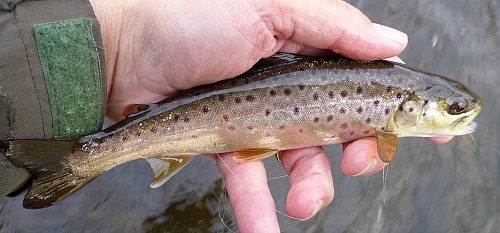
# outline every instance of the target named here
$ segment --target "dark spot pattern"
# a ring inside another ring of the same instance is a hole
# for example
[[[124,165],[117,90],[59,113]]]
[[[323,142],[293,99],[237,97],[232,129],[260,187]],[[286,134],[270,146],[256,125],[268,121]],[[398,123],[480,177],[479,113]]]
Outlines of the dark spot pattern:
[[[342,97],[347,97],[348,93],[347,91],[341,91],[341,93],[340,93]]]
[[[385,111],[385,115],[388,115],[390,113],[390,109],[388,108],[386,108]]]
[[[363,88],[361,87],[357,87],[357,92],[358,94],[362,94],[363,92]]]
[[[271,114],[271,109],[266,109],[265,115],[268,116]]]
[[[329,115],[327,118],[327,121],[332,121],[333,119],[333,115]]]
[[[298,86],[300,90],[304,90],[305,88],[305,86],[304,85],[300,85]]]
[[[271,90],[270,93],[271,96],[275,96],[276,95],[276,91],[275,90]]]
[[[224,121],[228,121],[229,119],[230,118],[226,115],[223,115],[223,117]]]
[[[252,95],[247,95],[245,99],[247,100],[245,101],[251,102],[255,100],[255,97]]]
[[[422,116],[426,116],[426,112],[425,111],[422,115]]]
[[[366,120],[366,123],[369,124],[370,124],[372,120],[369,116]]]
[[[185,118],[184,116],[184,122],[189,122],[190,120],[190,118],[186,116]]]
[[[392,91],[392,87],[391,86],[387,86],[386,88],[386,92],[389,93]]]
[[[135,132],[134,135],[138,137],[140,137],[142,133],[141,131],[137,131],[139,132]]]
[[[317,121],[318,123],[320,119],[318,118],[320,117],[315,117],[313,121],[317,123]]]
[[[157,133],[157,130],[159,130],[155,127],[153,127],[149,130],[153,133]]]
[[[247,129],[251,130],[255,128],[252,126],[247,126]]]
[[[122,139],[122,141],[127,141],[129,139],[128,136],[123,136]]]
[[[291,94],[291,90],[287,88],[284,90],[284,94],[288,96],[289,95]]]
[[[220,102],[224,102],[226,98],[225,95],[221,94],[220,96],[219,94],[219,100]]]
[[[397,99],[401,99],[402,98],[402,94],[401,93],[397,93],[396,97]]]
[[[362,113],[363,112],[363,108],[362,107],[358,107],[360,108],[356,108],[358,109],[356,110],[358,113]]]
[[[345,113],[345,109],[343,108],[341,108],[339,112],[342,114]]]
[[[295,107],[294,109],[294,113],[295,115],[299,114],[300,110],[300,108],[299,107]]]
[[[340,126],[341,129],[346,129],[347,127],[347,123],[342,123]]]
[[[180,116],[178,115],[174,115],[174,121],[179,121],[180,120]]]
[[[334,98],[334,92],[333,91],[329,91],[328,94],[329,98]]]
[[[319,98],[319,94],[318,93],[314,93],[313,96],[313,98],[316,102]]]
[[[208,113],[209,112],[209,108],[206,106],[204,106],[202,110],[204,114]]]
[[[375,107],[378,107],[380,102],[379,100],[374,100],[373,104],[374,104]]]
[[[234,126],[230,126],[227,128],[231,131],[234,131],[236,128]]]
[[[286,125],[283,125],[279,126],[279,129],[282,130],[286,129]]]
[[[241,98],[240,97],[236,97],[235,100],[236,103],[241,103]]]

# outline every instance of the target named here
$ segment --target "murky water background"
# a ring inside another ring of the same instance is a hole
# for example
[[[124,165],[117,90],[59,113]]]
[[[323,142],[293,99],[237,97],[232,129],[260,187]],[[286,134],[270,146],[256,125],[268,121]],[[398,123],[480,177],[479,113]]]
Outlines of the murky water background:
[[[500,228],[500,77],[500,3],[495,0],[406,0],[349,1],[359,8],[375,22],[391,26],[408,33],[410,40],[409,46],[401,56],[410,65],[448,76],[465,83],[482,96],[485,104],[483,112],[476,118],[481,127],[472,137],[457,137],[451,143],[439,145],[420,139],[401,139],[396,160],[391,163],[388,171],[387,188],[383,189],[382,173],[367,177],[348,177],[342,174],[340,167],[340,146],[328,146],[335,185],[335,198],[332,204],[308,221],[301,222],[280,216],[281,227],[287,232],[498,232]],[[148,185],[153,176],[146,161],[134,161],[123,165],[104,174],[86,187],[58,205],[40,210],[26,210],[22,208],[22,196],[0,199],[0,232],[222,232],[237,231],[231,209],[224,195],[224,186],[214,161],[200,156],[160,189],[150,189]],[[285,212],[285,203],[288,181],[287,177],[269,180],[279,210]],[[270,179],[287,174],[274,159],[267,159],[266,164]]]

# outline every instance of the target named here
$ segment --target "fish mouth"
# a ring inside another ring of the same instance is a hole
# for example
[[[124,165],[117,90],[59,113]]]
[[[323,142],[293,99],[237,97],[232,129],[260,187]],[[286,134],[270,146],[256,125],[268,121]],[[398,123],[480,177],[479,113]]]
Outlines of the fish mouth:
[[[478,124],[474,121],[470,121],[467,125],[463,126],[460,126],[460,123],[463,123],[463,118],[456,120],[450,127],[449,130],[451,136],[457,136],[470,134],[474,132],[477,128]],[[461,127],[456,130],[454,129],[458,127],[456,126]]]

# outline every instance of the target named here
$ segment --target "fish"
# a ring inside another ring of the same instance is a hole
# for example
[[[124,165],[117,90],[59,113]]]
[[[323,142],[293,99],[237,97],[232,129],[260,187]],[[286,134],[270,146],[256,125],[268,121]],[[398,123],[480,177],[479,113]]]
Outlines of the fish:
[[[153,170],[154,178],[150,186],[154,188],[163,184],[198,155],[235,152],[234,159],[238,162],[248,162],[257,161],[277,154],[283,150],[340,143],[366,137],[376,137],[378,154],[384,162],[390,162],[395,156],[399,137],[421,137],[466,135],[475,131],[477,124],[472,120],[481,112],[482,104],[480,97],[464,85],[448,78],[416,69],[403,64],[384,60],[360,61],[338,56],[307,56],[284,53],[278,53],[256,63],[250,70],[234,78],[194,88],[157,103],[146,105],[131,105],[125,108],[126,118],[104,130],[79,138],[64,140],[11,139],[0,141],[0,149],[17,165],[29,170],[33,178],[33,182],[23,201],[24,208],[34,209],[48,207],[66,198],[105,172],[123,163],[141,158],[147,159]]]

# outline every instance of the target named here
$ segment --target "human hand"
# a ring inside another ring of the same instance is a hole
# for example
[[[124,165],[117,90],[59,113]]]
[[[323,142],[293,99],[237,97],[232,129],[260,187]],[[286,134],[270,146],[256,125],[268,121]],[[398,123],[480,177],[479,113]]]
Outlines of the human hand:
[[[342,1],[333,0],[289,1],[228,0],[212,1],[170,0],[157,1],[123,0],[91,0],[100,23],[106,55],[108,86],[108,116],[114,120],[122,119],[123,108],[129,104],[153,103],[174,95],[179,91],[233,77],[247,70],[260,59],[271,55],[278,51],[308,54],[322,54],[332,51],[351,58],[371,60],[391,57],[400,53],[407,44],[406,34],[373,23],[357,9]],[[218,156],[217,162],[224,176],[232,206],[241,232],[279,232],[274,203],[268,187],[265,170],[261,162],[238,164],[232,158],[232,152]],[[322,147],[313,147],[282,152],[282,164],[290,176],[291,187],[287,199],[287,214],[300,219],[308,219],[333,200],[333,183],[328,159]],[[385,164],[378,158],[375,138],[365,138],[344,144],[342,168],[347,175],[369,175],[379,171]]]

